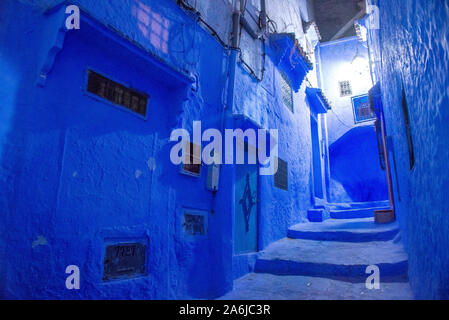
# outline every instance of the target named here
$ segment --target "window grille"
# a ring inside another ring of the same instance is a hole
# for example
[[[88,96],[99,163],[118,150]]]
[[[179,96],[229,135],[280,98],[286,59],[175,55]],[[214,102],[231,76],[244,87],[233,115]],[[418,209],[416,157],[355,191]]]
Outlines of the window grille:
[[[293,96],[293,91],[291,86],[290,81],[287,76],[284,72],[281,72],[281,84],[282,96],[283,104],[292,112],[294,111]]]
[[[87,91],[104,99],[114,104],[130,110],[144,117],[145,117],[147,112],[148,96],[133,89],[127,87],[103,76],[89,69],[88,76]]]
[[[189,237],[207,237],[208,231],[208,213],[206,212],[195,210],[185,209],[183,217],[183,230],[185,235]]]
[[[340,95],[341,97],[350,96],[352,95],[352,89],[350,81],[341,81],[340,83],[339,81],[340,91]]]
[[[274,176],[274,183],[277,188],[288,191],[288,163],[283,160],[279,158],[278,159],[278,169],[275,175]]]
[[[187,235],[194,236],[198,235],[203,236],[205,235],[205,229],[204,216],[202,215],[185,214],[184,217],[184,231]]]

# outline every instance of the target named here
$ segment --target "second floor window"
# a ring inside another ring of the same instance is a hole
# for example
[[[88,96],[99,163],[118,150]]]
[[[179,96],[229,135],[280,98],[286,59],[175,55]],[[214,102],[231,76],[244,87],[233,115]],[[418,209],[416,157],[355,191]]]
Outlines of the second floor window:
[[[148,96],[133,89],[127,87],[103,76],[89,69],[88,76],[87,91],[104,99],[114,104],[128,109],[144,117],[145,117],[147,112]]]
[[[340,83],[339,81],[340,91],[340,95],[341,97],[350,96],[352,95],[352,89],[350,81],[341,81]]]

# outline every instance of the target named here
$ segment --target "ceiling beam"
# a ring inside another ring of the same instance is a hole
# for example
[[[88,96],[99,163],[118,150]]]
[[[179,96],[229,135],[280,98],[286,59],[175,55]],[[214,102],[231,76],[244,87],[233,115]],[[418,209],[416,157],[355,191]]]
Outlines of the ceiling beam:
[[[355,21],[361,18],[366,14],[366,10],[364,9],[362,9],[350,20],[332,37],[330,41],[336,40],[340,38],[342,36],[353,26]]]

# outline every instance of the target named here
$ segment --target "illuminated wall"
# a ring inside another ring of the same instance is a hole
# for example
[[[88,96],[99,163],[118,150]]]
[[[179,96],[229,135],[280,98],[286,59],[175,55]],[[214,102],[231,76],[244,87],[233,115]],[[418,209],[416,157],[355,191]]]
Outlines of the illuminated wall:
[[[323,91],[331,103],[332,109],[327,115],[331,178],[330,187],[330,202],[359,202],[384,200],[388,198],[385,172],[381,170],[378,150],[376,133],[374,129],[373,121],[356,123],[353,110],[352,97],[367,94],[372,85],[368,61],[368,49],[355,37],[320,44],[318,54],[320,65],[320,78]],[[340,83],[348,80],[350,92],[342,96]]]
[[[329,112],[327,117],[329,136],[329,144],[332,144],[348,131],[357,125],[355,125],[351,97],[360,95],[367,94],[372,85],[369,69],[367,48],[355,37],[348,38],[320,44],[319,49],[321,85],[324,92],[332,105],[332,112]],[[341,96],[339,83],[343,81],[349,81],[352,93],[345,96]],[[368,125],[372,125],[372,122],[359,124],[359,126]]]

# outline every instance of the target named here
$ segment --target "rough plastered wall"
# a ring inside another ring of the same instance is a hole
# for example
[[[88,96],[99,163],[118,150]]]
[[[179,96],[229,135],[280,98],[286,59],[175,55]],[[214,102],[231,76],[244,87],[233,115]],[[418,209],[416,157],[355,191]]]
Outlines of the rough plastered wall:
[[[449,157],[449,75],[447,71],[449,67],[449,5],[448,1],[432,0],[384,0],[379,2],[380,10],[380,21],[381,57],[375,57],[382,60],[377,74],[380,78],[386,119],[387,134],[392,137],[397,162],[400,200],[398,198],[398,190],[395,184],[395,203],[402,230],[403,239],[409,258],[409,279],[417,299],[449,299],[449,257],[447,249],[449,245],[449,222],[446,202],[449,185],[448,161]],[[411,171],[402,106],[402,87],[404,89],[409,111],[415,158],[415,167]]]
[[[220,127],[228,66],[228,55],[220,44],[172,1],[135,0],[117,1],[79,0],[74,2],[106,28],[95,28],[82,23],[80,31],[67,32],[61,49],[55,57],[44,88],[36,86],[43,62],[56,51],[55,34],[60,28],[59,11],[44,16],[44,11],[61,1],[8,0],[0,2],[0,63],[1,67],[0,112],[0,206],[1,210],[0,223],[0,297],[5,298],[114,298],[119,299],[214,298],[232,289],[233,272],[232,241],[232,185],[227,176],[222,176],[216,200],[206,188],[207,167],[203,166],[199,178],[182,175],[169,159],[171,130],[183,127],[191,132],[193,120],[201,120],[203,129]],[[280,155],[289,161],[289,192],[273,189],[273,177],[266,177],[262,183],[262,223],[266,226],[261,236],[262,248],[270,242],[285,236],[288,226],[303,220],[309,204],[310,155],[309,116],[304,100],[304,87],[295,96],[295,113],[291,114],[281,103],[278,72],[267,57],[267,76],[262,84],[254,80],[239,66],[237,70],[235,112],[264,127],[280,129]],[[149,112],[147,121],[87,95],[84,90],[88,67],[150,94]],[[107,242],[139,241],[148,246],[147,275],[133,279],[102,282],[104,249]],[[209,237],[198,239],[185,238],[182,219],[185,208],[207,212]],[[81,290],[65,290],[65,267],[73,264],[80,266]],[[189,88],[177,77],[162,73],[159,66],[171,68],[176,75],[190,75],[196,82]],[[136,53],[134,44],[118,45],[125,37],[146,53],[143,58]],[[221,17],[223,8],[231,8],[225,1],[209,19]],[[154,26],[154,19],[165,27],[162,33]],[[230,28],[224,22],[218,30]]]
[[[41,0],[36,7],[24,1],[7,0],[1,2],[0,61],[2,68],[1,115],[2,121],[0,181],[1,185],[0,294],[2,298],[109,298],[126,299],[203,298],[220,296],[232,287],[231,268],[227,268],[224,243],[230,242],[231,226],[223,221],[229,209],[225,203],[217,207],[215,215],[208,214],[209,237],[202,239],[188,239],[183,235],[182,216],[185,208],[212,212],[212,194],[206,190],[207,167],[203,168],[199,178],[182,175],[169,159],[171,144],[169,137],[172,129],[184,127],[191,130],[193,120],[202,120],[203,129],[218,127],[224,83],[225,57],[223,48],[172,1],[79,1],[80,6],[107,25],[111,25],[151,53],[180,70],[189,69],[197,84],[189,90],[175,78],[163,75],[155,66],[162,64],[148,54],[148,59],[144,59],[107,38],[105,34],[82,23],[80,30],[67,33],[62,50],[57,55],[44,87],[36,86],[42,57],[48,55],[50,35],[61,26],[42,13],[47,6]],[[147,93],[150,97],[148,120],[144,120],[84,94],[85,73],[87,66]],[[147,276],[126,280],[102,282],[104,244],[115,241],[140,241],[148,246]],[[65,289],[65,267],[74,264],[79,266],[81,273],[81,290]],[[162,19],[168,27],[168,38],[166,42],[154,38],[151,19]],[[223,184],[221,188],[226,192],[231,187]]]
[[[388,200],[388,190],[385,171],[381,169],[378,150],[376,133],[373,126],[360,126],[349,131],[329,147],[331,174],[332,181],[331,190],[331,200],[334,202],[367,202],[384,200]]]

